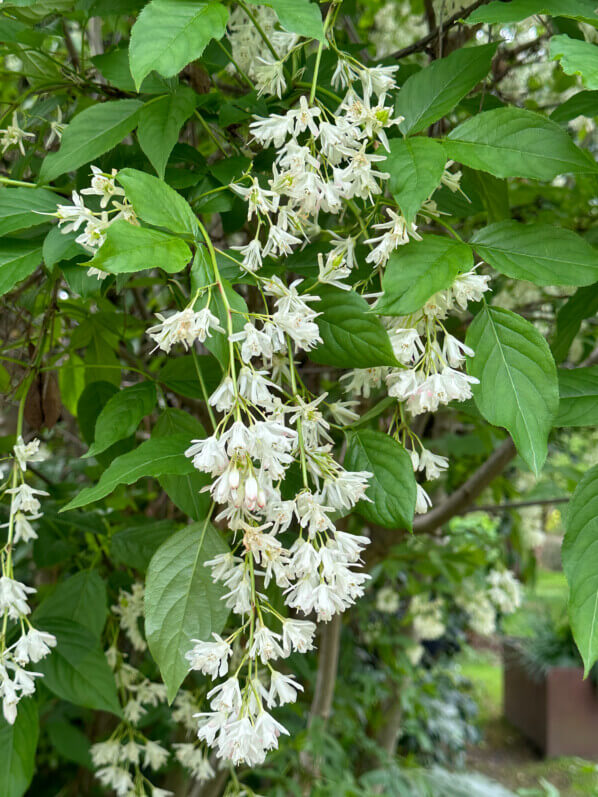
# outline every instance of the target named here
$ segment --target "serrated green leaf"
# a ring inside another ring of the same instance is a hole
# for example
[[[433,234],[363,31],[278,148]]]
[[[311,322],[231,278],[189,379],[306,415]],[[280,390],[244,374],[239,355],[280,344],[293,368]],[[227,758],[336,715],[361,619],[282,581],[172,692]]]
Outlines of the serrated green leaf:
[[[187,244],[180,239],[159,231],[133,225],[122,219],[118,219],[107,228],[105,241],[92,260],[87,263],[88,267],[93,267],[115,274],[135,272],[153,268],[160,268],[169,273],[175,273],[184,269],[191,258],[191,252]]]
[[[171,390],[183,396],[200,399],[204,397],[195,366],[193,355],[184,355],[179,357],[169,357],[158,374],[159,381]],[[201,372],[208,395],[214,392],[222,378],[222,371],[215,357],[210,355],[196,355],[197,364]]]
[[[452,110],[488,73],[497,45],[492,43],[457,50],[446,57],[434,61],[428,66],[408,78],[398,93],[395,108],[396,114],[405,117],[399,128],[404,135],[420,132]]]
[[[73,171],[97,158],[120,143],[137,125],[138,114],[142,104],[139,100],[123,99],[96,104],[80,112],[66,127],[62,135],[60,148],[57,152],[48,154],[43,161],[40,173],[40,182],[48,183],[67,171]]]
[[[582,321],[598,313],[598,284],[580,288],[572,295],[558,311],[556,321],[556,327],[551,345],[551,349],[556,362],[560,363],[566,358],[570,348],[581,326]]]
[[[564,427],[598,426],[598,366],[592,366],[569,369],[558,369],[560,403],[555,426]]]
[[[152,438],[141,443],[136,449],[116,458],[102,474],[97,485],[84,489],[60,511],[66,511],[83,506],[101,499],[108,495],[120,484],[131,484],[143,477],[157,477],[167,474],[181,475],[190,473],[194,470],[190,460],[183,456],[189,442],[187,435],[175,435],[168,438]]]
[[[125,190],[127,198],[133,206],[136,213],[143,221],[156,226],[163,227],[175,233],[187,234],[193,236],[198,232],[196,217],[188,203],[181,195],[162,180],[146,173],[135,169],[127,168],[119,172],[117,178]]]
[[[22,797],[27,790],[32,780],[35,768],[35,756],[39,734],[39,720],[37,703],[33,697],[26,697],[19,702],[16,722],[11,726],[0,713],[0,794],[4,797]]]
[[[4,295],[16,285],[35,271],[41,263],[42,253],[39,241],[0,239],[0,296]]]
[[[247,0],[252,5],[265,5],[271,7],[276,13],[282,27],[286,30],[307,38],[313,38],[321,41],[325,40],[324,30],[321,12],[317,5],[309,0]]]
[[[379,320],[371,311],[367,301],[354,292],[328,288],[320,290],[321,300],[313,305],[320,314],[316,320],[323,343],[309,353],[310,359],[317,363],[345,368],[365,368],[397,364],[387,332]]]
[[[400,247],[391,254],[382,280],[383,294],[373,308],[380,315],[407,315],[420,309],[430,297],[439,291],[451,286],[458,272],[470,270],[473,266],[473,256],[471,250],[467,245],[446,237],[427,235],[420,241],[410,243]]]
[[[598,538],[598,466],[594,466],[583,476],[576,489],[569,504],[566,519],[566,531],[562,547],[563,568],[569,585],[569,616],[574,638],[581,654],[584,663],[586,676],[598,657],[598,559],[596,554]]]
[[[471,387],[479,411],[489,423],[506,428],[511,435],[520,455],[537,476],[546,460],[548,437],[558,410],[558,383],[555,365],[547,343],[532,324],[514,313],[501,308],[484,306],[474,319],[468,330],[466,344],[475,350],[475,356],[467,360],[467,372],[481,381]]]
[[[58,720],[47,723],[45,727],[51,742],[56,751],[68,761],[71,761],[85,767],[90,771],[94,770],[92,759],[90,753],[90,747],[91,743],[87,736],[77,727],[65,721]]]
[[[220,633],[229,613],[222,599],[227,590],[222,585],[213,581],[209,570],[203,563],[218,554],[226,552],[228,548],[219,532],[207,521],[186,526],[165,542],[153,556],[148,569],[145,594],[146,616],[145,625],[149,648],[158,666],[167,689],[169,703],[173,700],[189,669],[185,655],[193,646],[193,639],[208,640],[213,632]]]
[[[471,239],[471,243],[479,255],[496,270],[512,278],[530,281],[538,285],[588,285],[598,281],[598,251],[580,236],[573,232],[553,225],[535,224],[526,225],[516,221],[502,221],[477,231]]]
[[[49,223],[53,219],[48,215],[55,212],[60,199],[57,195],[50,191],[44,189],[30,188],[1,188],[0,193],[0,238],[14,232]]]
[[[390,140],[390,151],[384,164],[384,170],[390,174],[390,189],[408,223],[413,222],[422,204],[439,185],[446,163],[446,157],[443,146],[432,139],[425,137],[397,139]]]
[[[40,628],[56,636],[57,644],[50,654],[35,666],[44,676],[44,685],[58,697],[80,706],[103,711],[107,711],[121,718],[122,712],[118,699],[115,680],[98,640],[89,629],[72,620],[61,617],[42,617],[39,622]]]
[[[160,178],[164,179],[166,166],[170,155],[178,139],[180,131],[183,125],[192,114],[197,102],[197,96],[194,91],[187,87],[181,86],[174,92],[144,105],[140,112],[137,137],[141,148],[150,161]]]
[[[506,3],[501,0],[495,0],[489,4],[475,10],[465,21],[469,25],[484,23],[502,23],[517,22],[538,14],[544,14],[582,20],[597,23],[595,0],[510,0]]]
[[[193,469],[192,473],[180,475],[164,475],[159,478],[160,484],[169,497],[178,508],[188,516],[196,520],[200,520],[206,517],[210,506],[210,495],[203,489],[213,481],[208,475]],[[203,439],[206,435],[205,430],[200,422],[196,418],[181,410],[168,408],[161,414],[152,431],[152,437],[161,437],[186,434],[188,438],[188,443],[191,444],[192,439]]]
[[[356,507],[357,512],[370,522],[379,524],[387,528],[412,528],[416,497],[416,483],[410,456],[402,445],[384,433],[371,430],[362,430],[350,434],[344,465],[350,471],[368,471],[373,474],[366,495],[371,501],[360,501]]]
[[[550,118],[554,121],[560,124],[567,123],[578,116],[583,115],[592,118],[598,116],[598,90],[596,91],[581,91],[571,97],[565,102],[560,105],[551,113]]]
[[[116,563],[126,565],[142,572],[146,570],[153,555],[160,546],[175,533],[179,530],[180,526],[171,520],[161,520],[159,521],[148,521],[142,524],[130,526],[116,532],[110,538],[111,553]]]
[[[86,570],[75,574],[59,584],[56,588],[40,605],[34,614],[34,623],[43,623],[45,618],[60,618],[77,623],[89,630],[93,636],[99,639],[103,630],[108,612],[106,587],[104,582],[95,570]]]
[[[156,402],[156,388],[153,382],[145,381],[121,390],[108,400],[97,418],[93,443],[85,456],[90,457],[102,452],[120,440],[126,439],[134,433],[142,419],[152,411]]]
[[[576,146],[568,134],[556,122],[531,111],[510,107],[483,112],[464,122],[452,131],[444,142],[448,156],[475,169],[489,172],[498,177],[524,177],[543,180],[550,180],[562,173],[597,173],[598,166],[587,154]]]
[[[197,0],[152,0],[141,11],[131,31],[129,54],[131,72],[138,90],[144,78],[153,70],[166,77],[174,77],[189,63],[199,58],[212,38],[219,39],[224,35],[228,18],[228,9],[217,2],[201,2]]]
[[[593,43],[571,38],[565,35],[551,37],[550,46],[550,59],[559,61],[565,74],[581,76],[583,85],[588,89],[598,89],[598,47]]]
[[[131,74],[128,47],[122,45],[107,52],[96,55],[91,60],[104,77],[109,83],[122,91],[136,93],[135,82]],[[169,79],[162,77],[153,71],[142,82],[139,93],[156,95],[162,94],[166,91],[172,91],[178,79]]]

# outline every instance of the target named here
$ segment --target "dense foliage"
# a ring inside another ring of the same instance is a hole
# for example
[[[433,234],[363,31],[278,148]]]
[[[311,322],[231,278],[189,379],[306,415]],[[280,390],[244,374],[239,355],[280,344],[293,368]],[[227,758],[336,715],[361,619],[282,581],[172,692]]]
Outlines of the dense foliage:
[[[598,23],[594,0],[516,0],[473,3],[279,0],[6,0],[1,6],[0,218],[2,527],[0,542],[0,795],[24,794],[233,795],[502,794],[480,779],[400,765],[458,765],[475,734],[471,696],[449,659],[473,635],[490,636],[520,603],[519,577],[531,577],[539,531],[535,507],[574,494],[567,511],[563,564],[570,584],[571,628],[587,671],[598,658],[598,467],[593,454],[598,413],[598,352],[593,316],[598,308],[597,195]]]

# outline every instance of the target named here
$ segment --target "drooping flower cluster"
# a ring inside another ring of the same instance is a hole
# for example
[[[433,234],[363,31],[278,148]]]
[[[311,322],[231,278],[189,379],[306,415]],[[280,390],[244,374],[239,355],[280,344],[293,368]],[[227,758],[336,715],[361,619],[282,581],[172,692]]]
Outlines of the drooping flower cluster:
[[[113,671],[123,706],[124,721],[118,724],[108,739],[94,744],[91,748],[92,761],[96,769],[95,775],[103,785],[114,790],[119,797],[167,797],[173,793],[154,786],[142,770],[155,772],[163,768],[170,756],[169,751],[158,743],[148,738],[139,725],[149,710],[167,701],[166,687],[161,683],[151,681],[138,669],[126,661],[126,656],[113,644],[106,652],[107,661]],[[136,651],[144,651],[147,645],[139,629],[139,623],[143,616],[143,585],[134,583],[130,592],[120,590],[118,602],[112,609],[114,616],[118,617],[120,628],[128,638]]]
[[[494,569],[487,574],[484,584],[480,588],[473,579],[463,582],[455,599],[457,604],[467,615],[470,628],[478,634],[488,636],[496,630],[498,612],[504,616],[514,613],[521,604],[522,596],[521,585],[511,571]]]
[[[284,72],[284,61],[298,42],[299,37],[295,34],[280,29],[275,11],[266,6],[254,7],[251,12],[263,33],[263,37],[255,23],[241,7],[237,6],[230,15],[227,34],[232,50],[233,59],[255,84],[259,94],[273,95],[281,97],[286,88],[286,80]],[[233,72],[235,68],[232,63],[230,68]]]
[[[27,669],[27,664],[35,664],[48,655],[56,644],[56,638],[51,634],[35,628],[29,618],[30,611],[29,598],[37,590],[15,579],[13,570],[14,548],[20,542],[26,543],[38,537],[31,522],[42,517],[41,505],[37,496],[48,496],[47,492],[32,488],[25,480],[28,463],[42,461],[45,457],[40,450],[40,441],[36,439],[25,444],[20,435],[14,447],[14,457],[12,468],[11,487],[5,490],[5,494],[10,495],[9,521],[4,526],[7,530],[6,542],[0,549],[0,696],[4,718],[9,724],[14,724],[17,716],[19,700],[35,692],[35,678],[42,677],[42,673]],[[16,640],[8,644],[16,636]]]
[[[284,113],[255,118],[250,125],[253,146],[274,147],[272,173],[266,184],[248,173],[231,187],[246,203],[250,240],[234,249],[263,306],[251,311],[232,307],[209,236],[200,223],[211,259],[209,284],[200,287],[184,309],[160,320],[147,333],[166,354],[179,342],[187,350],[218,336],[225,355],[223,380],[206,398],[214,430],[208,437],[193,441],[185,453],[199,471],[207,475],[216,521],[233,531],[232,550],[208,561],[213,581],[223,587],[223,599],[239,624],[230,634],[197,641],[187,655],[190,668],[219,681],[208,693],[210,710],[199,713],[199,739],[215,749],[219,759],[259,765],[287,731],[269,711],[294,700],[303,687],[276,662],[313,648],[316,625],[309,617],[325,622],[351,606],[363,593],[368,576],[360,570],[361,554],[369,538],[344,532],[338,522],[361,500],[367,501],[368,471],[348,471],[334,458],[332,428],[355,422],[354,401],[326,403],[327,394],[315,395],[301,380],[295,357],[322,344],[318,307],[320,285],[364,292],[380,278],[393,251],[419,236],[415,223],[407,223],[393,199],[384,197],[389,174],[384,168],[390,135],[403,121],[393,113],[396,66],[366,68],[346,53],[339,53],[332,86],[344,92],[333,112],[318,99],[315,73],[312,91]],[[442,323],[449,310],[485,293],[488,279],[473,272],[458,277],[451,288],[431,298],[418,314],[386,323],[399,367],[350,372],[347,389],[358,396],[386,384],[390,394],[405,403],[412,415],[437,409],[440,404],[469,397],[472,379],[459,370],[470,350],[448,333]],[[236,67],[257,81],[259,92],[282,96],[288,69],[285,60],[297,42],[295,35],[280,31],[270,10],[235,10],[231,16],[229,35]],[[329,243],[317,257],[317,280],[286,279],[262,270],[266,258],[280,261],[317,237]],[[436,479],[449,463],[428,450],[409,429],[401,410],[390,431],[410,449],[414,469]],[[433,599],[428,607],[421,605],[414,621],[444,631]],[[370,276],[356,283],[357,244],[369,247]],[[285,617],[269,600],[271,585],[281,589],[292,616]],[[457,191],[459,174],[446,170],[441,182]],[[425,219],[439,214],[431,198],[422,208]],[[425,512],[430,500],[419,486],[417,509]],[[321,214],[326,214],[327,231],[319,228]],[[290,469],[301,485],[291,488]]]
[[[58,205],[55,215],[59,220],[58,225],[65,234],[74,231],[78,232],[82,226],[82,231],[75,240],[89,252],[94,255],[105,241],[107,228],[118,219],[122,219],[132,224],[138,225],[137,217],[131,205],[126,199],[124,190],[115,184],[116,168],[109,174],[103,173],[98,167],[91,165],[92,177],[90,186],[78,192],[72,191],[72,205]],[[100,196],[100,211],[94,211],[86,206],[83,196]],[[109,273],[93,267],[86,272],[91,276],[95,276],[100,280],[104,279]]]

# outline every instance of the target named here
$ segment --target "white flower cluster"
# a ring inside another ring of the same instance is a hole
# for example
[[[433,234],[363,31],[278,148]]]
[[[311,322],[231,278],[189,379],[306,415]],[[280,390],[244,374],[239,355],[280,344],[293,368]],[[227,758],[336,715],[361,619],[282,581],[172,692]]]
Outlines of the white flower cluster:
[[[425,640],[436,640],[444,635],[446,628],[443,617],[445,605],[444,600],[440,597],[432,598],[429,593],[422,593],[414,596],[411,600],[409,610],[411,617],[414,636],[418,641]]]
[[[36,439],[26,444],[19,435],[15,445],[11,487],[4,491],[11,496],[9,520],[3,527],[8,529],[6,542],[0,549],[0,694],[4,719],[13,725],[17,716],[17,706],[22,697],[33,694],[35,690],[35,679],[43,674],[26,669],[29,663],[35,664],[49,654],[57,642],[52,634],[34,628],[29,619],[30,609],[27,597],[37,590],[15,579],[13,569],[13,553],[16,544],[36,539],[37,535],[31,523],[42,516],[40,503],[36,495],[48,496],[47,492],[30,487],[24,480],[28,463],[40,461],[46,457],[40,452],[40,441]],[[16,641],[8,645],[9,636],[15,631],[17,626],[20,632]]]
[[[150,681],[142,672],[125,661],[125,654],[121,653],[114,643],[106,652],[107,661],[113,672],[123,705],[124,721],[119,724],[107,740],[92,745],[91,753],[98,780],[105,786],[114,790],[119,797],[167,797],[173,793],[154,786],[141,769],[158,771],[165,765],[171,755],[168,750],[146,736],[137,726],[147,713],[147,707],[155,707],[167,700],[166,688],[163,684]],[[144,651],[147,646],[139,630],[138,622],[143,615],[143,585],[134,583],[130,592],[120,590],[118,604],[112,607],[112,611],[119,619],[120,627],[137,651]]]
[[[265,308],[247,313],[231,307],[207,233],[201,227],[210,251],[213,282],[200,289],[184,309],[160,320],[147,334],[168,354],[177,342],[188,349],[214,335],[221,335],[229,348],[224,379],[207,399],[214,432],[207,438],[193,441],[186,453],[198,470],[210,476],[209,493],[217,509],[216,518],[235,533],[233,550],[209,561],[213,580],[224,585],[226,604],[239,621],[231,635],[198,641],[187,655],[191,667],[214,679],[225,679],[208,692],[211,710],[199,715],[199,738],[215,749],[219,759],[258,765],[286,731],[268,710],[295,700],[302,686],[271,663],[312,648],[316,625],[308,619],[288,619],[272,606],[264,591],[272,581],[283,591],[288,608],[325,622],[349,607],[362,595],[368,576],[359,569],[367,538],[346,533],[336,525],[365,495],[371,473],[346,471],[334,458],[330,416],[342,426],[356,419],[352,401],[326,405],[327,394],[314,396],[302,382],[295,363],[296,351],[309,351],[322,342],[318,325],[318,285],[327,284],[343,290],[357,265],[355,252],[358,239],[371,247],[372,277],[382,271],[393,250],[419,235],[392,206],[387,209],[388,220],[374,225],[384,192],[389,174],[380,169],[389,149],[388,132],[403,120],[393,115],[394,66],[366,68],[346,54],[340,54],[332,85],[345,91],[333,113],[316,98],[317,65],[312,92],[284,113],[257,118],[249,125],[255,143],[276,149],[271,176],[266,186],[249,174],[231,188],[247,203],[247,219],[255,230],[249,242],[237,247],[243,268],[250,273]],[[385,378],[392,396],[401,374],[411,374],[414,397],[408,405],[413,414],[435,409],[442,403],[470,396],[470,378],[457,369],[470,351],[445,331],[442,322],[450,308],[487,290],[487,278],[472,273],[458,277],[451,289],[432,298],[421,312],[389,329],[404,369],[374,369],[379,387]],[[236,65],[257,81],[260,92],[281,95],[285,87],[285,60],[297,38],[276,29],[271,10],[232,13],[229,33]],[[345,232],[329,231],[330,248],[318,257],[318,281],[307,286],[300,278],[291,282],[261,273],[265,257],[282,259],[320,234],[319,213],[338,216]],[[413,435],[413,466],[435,479],[447,465],[446,460],[426,451]],[[368,391],[371,378],[354,371],[349,388],[355,393]],[[437,615],[434,602],[427,612],[422,604],[418,615],[428,634]],[[289,467],[300,468],[302,487],[289,492]],[[212,291],[218,289],[221,307],[217,316],[210,310]],[[447,173],[442,179],[452,189],[458,187],[458,174]],[[262,39],[265,32],[280,58],[270,57]],[[430,501],[420,488],[417,507],[423,512]],[[356,201],[372,204],[365,223]],[[347,235],[345,215],[356,219]],[[427,203],[426,213],[436,213],[434,205]]]
[[[231,45],[233,58],[236,63],[255,84],[259,94],[275,95],[281,97],[286,88],[286,82],[284,72],[284,61],[298,42],[299,37],[295,34],[281,30],[278,26],[278,19],[274,11],[266,6],[259,6],[251,11],[272,49],[271,51],[254,22],[241,7],[237,6],[232,12],[229,19],[227,35]],[[230,66],[231,71],[236,70],[232,62]]]
[[[460,586],[460,591],[455,597],[456,604],[467,613],[470,628],[481,636],[488,636],[495,632],[497,625],[497,612],[506,615],[514,613],[521,604],[522,596],[521,585],[511,571],[494,569],[488,573],[485,585],[480,589],[473,580],[463,582]]]
[[[83,224],[83,230],[75,240],[93,255],[101,247],[105,240],[108,227],[119,218],[138,226],[138,220],[132,207],[126,198],[124,190],[116,185],[115,178],[117,172],[114,168],[111,174],[103,173],[98,167],[91,165],[92,178],[90,187],[81,190],[80,193],[72,191],[72,205],[58,205],[55,215],[59,220],[58,225],[64,234],[79,230]],[[93,211],[85,205],[83,195],[100,196],[100,211]],[[87,273],[103,280],[109,273],[91,267]]]

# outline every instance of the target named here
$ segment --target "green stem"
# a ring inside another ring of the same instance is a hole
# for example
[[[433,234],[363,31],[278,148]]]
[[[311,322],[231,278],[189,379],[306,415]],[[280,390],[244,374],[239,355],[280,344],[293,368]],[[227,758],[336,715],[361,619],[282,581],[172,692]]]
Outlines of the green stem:
[[[261,37],[275,59],[279,61],[280,59],[278,55],[264,31],[256,17],[243,0],[239,0],[239,4],[251,21]]]
[[[305,457],[304,445],[302,427],[302,421],[299,416],[297,419],[297,427],[301,466],[303,481],[305,488],[309,487],[306,458]],[[292,392],[294,396],[298,395],[293,352],[290,336],[286,335],[287,346],[289,353],[289,360]]]
[[[211,406],[209,403],[209,398],[203,375],[201,371],[195,350],[191,347],[191,352],[201,389],[209,416],[212,424],[212,428],[215,429],[217,425]]]
[[[198,226],[208,249],[214,273],[214,277],[219,289],[224,307],[226,312],[227,322],[227,331],[230,366],[236,400],[236,412],[239,413],[239,399],[236,378],[234,345],[231,339],[233,333],[232,316],[232,311],[222,280],[217,263],[216,253],[210,237],[201,221],[197,219]]]
[[[254,90],[254,84],[245,72],[241,68],[233,56],[225,47],[220,40],[216,40],[217,44],[223,52],[224,52],[239,74],[247,84],[250,89]]]
[[[315,63],[309,99],[310,106],[313,102],[315,97],[318,76],[322,53],[326,39],[326,34],[334,12],[335,5],[331,4],[325,19],[324,26],[324,38],[319,43]]]
[[[195,114],[206,132],[223,155],[227,157],[228,154],[211,129],[207,123],[203,118],[199,111],[195,110]]]

